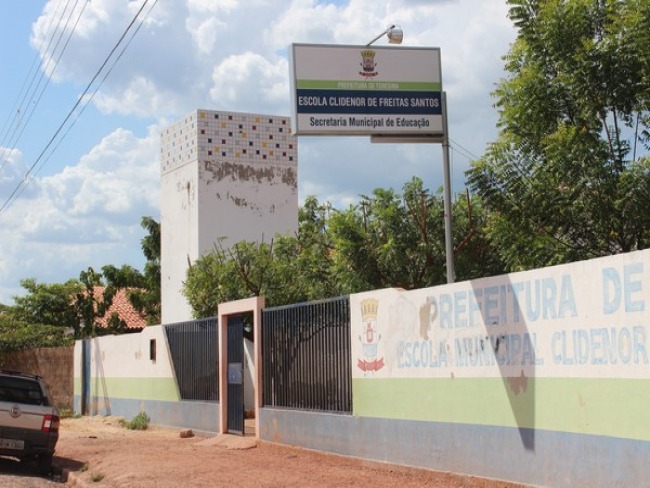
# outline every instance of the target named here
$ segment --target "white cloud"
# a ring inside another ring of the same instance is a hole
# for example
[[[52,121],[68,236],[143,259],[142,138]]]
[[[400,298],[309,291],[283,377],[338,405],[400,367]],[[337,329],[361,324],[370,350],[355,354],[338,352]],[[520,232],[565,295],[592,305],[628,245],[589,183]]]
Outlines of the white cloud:
[[[443,66],[443,86],[448,95],[451,138],[477,155],[495,135],[496,114],[489,94],[502,76],[503,57],[515,35],[506,16],[508,6],[501,0],[458,0],[440,1],[392,0],[384,3],[373,0],[188,0],[158,3],[91,102],[101,113],[118,121],[97,143],[57,170],[35,178],[7,212],[0,215],[0,303],[16,292],[18,279],[34,275],[41,280],[64,281],[90,265],[121,264],[140,260],[140,219],[147,214],[159,219],[159,128],[200,107],[289,115],[289,70],[286,51],[291,43],[365,44],[393,22],[403,27],[405,46],[440,46]],[[399,191],[412,176],[420,177],[435,191],[441,183],[441,149],[439,145],[372,145],[367,138],[309,138],[299,139],[299,182],[301,199],[310,194],[344,207],[378,187],[391,187]],[[62,87],[82,92],[143,2],[116,2],[112,0],[95,0],[77,4],[85,10],[55,71],[49,91]],[[50,26],[56,23],[64,2],[50,0],[33,26],[31,44],[46,62],[59,56],[46,49]],[[0,172],[0,189],[6,194],[25,172],[21,147],[13,151]],[[454,152],[454,183],[462,187],[468,160]],[[142,136],[141,124],[154,122]],[[80,124],[93,124],[93,120],[83,115]],[[385,37],[376,44],[387,45]]]
[[[143,234],[140,224],[142,216],[151,216],[158,220],[160,195],[158,154],[159,146],[159,127],[151,126],[145,138],[138,138],[128,131],[119,129],[107,136],[75,165],[67,167],[57,174],[37,179],[30,183],[31,197],[18,199],[1,215],[0,238],[3,244],[0,262],[0,302],[7,302],[11,296],[19,294],[18,280],[35,275],[41,281],[62,281],[78,277],[80,271],[92,266],[132,264],[140,268],[143,260],[140,250],[140,240]],[[9,281],[15,285],[11,288],[3,284]]]
[[[188,20],[188,29],[193,37],[196,48],[201,54],[209,54],[213,49],[216,39],[218,29],[225,27],[226,24],[214,18],[209,18],[204,20],[200,20],[196,25],[192,25],[195,23]]]
[[[0,146],[0,189],[2,195],[9,195],[16,181],[16,179],[26,172],[26,168],[24,168],[22,153],[19,149],[4,148]]]
[[[140,117],[147,117],[153,114],[176,113],[179,111],[178,101],[173,92],[165,92],[157,87],[155,80],[146,78],[142,76],[136,76],[127,83],[124,87],[120,97],[116,97],[106,92],[100,92],[92,99],[99,110],[106,114],[116,113],[123,115],[134,115]]]
[[[212,77],[213,85],[210,91],[211,98],[216,105],[225,109],[253,112],[258,111],[260,106],[266,106],[267,111],[275,112],[280,111],[285,114],[289,111],[288,95],[289,91],[288,74],[288,65],[286,59],[279,59],[275,65],[257,53],[246,52],[240,55],[230,56],[214,68]]]

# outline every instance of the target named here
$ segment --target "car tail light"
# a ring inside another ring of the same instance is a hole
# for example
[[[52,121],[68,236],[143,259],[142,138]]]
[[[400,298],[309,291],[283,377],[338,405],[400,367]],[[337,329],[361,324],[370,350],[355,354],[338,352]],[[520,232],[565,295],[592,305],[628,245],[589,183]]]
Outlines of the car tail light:
[[[42,428],[42,432],[58,432],[59,428],[60,420],[59,416],[55,415],[48,414],[44,416],[43,421]]]

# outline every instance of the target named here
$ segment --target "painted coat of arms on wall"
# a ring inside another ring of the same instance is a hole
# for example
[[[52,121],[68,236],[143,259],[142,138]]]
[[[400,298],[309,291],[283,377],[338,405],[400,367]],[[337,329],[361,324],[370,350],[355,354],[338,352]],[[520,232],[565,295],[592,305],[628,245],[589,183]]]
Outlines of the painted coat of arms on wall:
[[[384,365],[384,358],[379,356],[378,344],[381,338],[378,328],[377,318],[378,306],[378,300],[374,299],[366,299],[361,302],[361,308],[363,325],[362,334],[358,337],[362,345],[363,357],[358,359],[357,366],[365,373],[374,372],[380,370]]]

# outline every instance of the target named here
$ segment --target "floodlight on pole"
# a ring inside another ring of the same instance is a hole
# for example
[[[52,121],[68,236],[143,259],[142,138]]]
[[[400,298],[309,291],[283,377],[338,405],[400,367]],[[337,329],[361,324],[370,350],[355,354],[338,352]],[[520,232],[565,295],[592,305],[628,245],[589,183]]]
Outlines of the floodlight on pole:
[[[389,27],[365,45],[369,46],[378,40],[384,35],[387,35],[390,44],[401,44],[403,39],[403,31],[399,26],[395,25],[390,25]]]
[[[396,140],[400,142],[438,142],[442,144],[443,160],[443,197],[444,213],[445,235],[446,265],[447,283],[455,283],[454,257],[452,223],[451,181],[450,172],[449,152],[448,119],[446,97],[446,93],[442,92],[441,98],[443,121],[444,126],[442,137],[431,137],[429,134],[425,137],[408,137],[400,136],[383,138],[379,136],[371,136],[371,141],[376,142],[395,142]],[[390,44],[401,44],[403,39],[403,30],[398,26],[392,25],[372,40],[366,46],[368,47],[386,34]]]

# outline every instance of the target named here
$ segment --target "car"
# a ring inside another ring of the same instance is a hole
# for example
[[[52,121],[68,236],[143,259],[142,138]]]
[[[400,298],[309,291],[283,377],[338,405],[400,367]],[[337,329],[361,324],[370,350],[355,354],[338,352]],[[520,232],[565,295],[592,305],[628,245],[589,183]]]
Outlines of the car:
[[[0,370],[0,455],[13,457],[25,462],[35,462],[40,474],[48,475],[52,467],[52,461],[59,435],[60,415],[58,409],[52,404],[50,395],[42,377],[34,374],[12,371]]]

